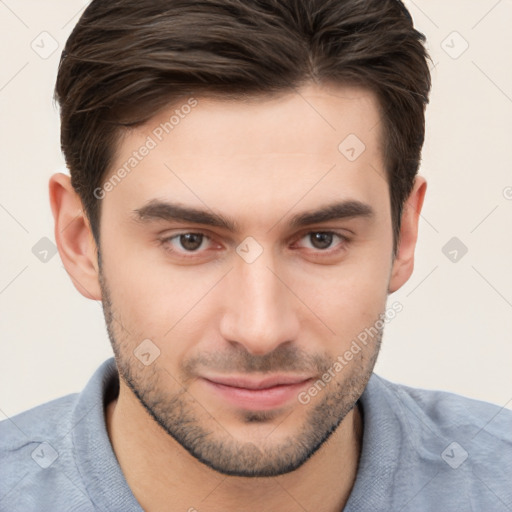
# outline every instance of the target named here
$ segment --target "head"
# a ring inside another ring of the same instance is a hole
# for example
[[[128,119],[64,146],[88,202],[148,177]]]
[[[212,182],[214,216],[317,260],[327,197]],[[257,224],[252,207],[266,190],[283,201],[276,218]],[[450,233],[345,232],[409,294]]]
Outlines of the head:
[[[196,2],[190,0],[124,1],[92,0],[68,40],[60,64],[55,93],[61,109],[61,144],[71,176],[69,184],[63,175],[53,177],[50,186],[58,247],[75,286],[87,297],[101,300],[122,384],[168,434],[196,458],[221,473],[243,476],[277,475],[297,469],[322,446],[356,404],[373,370],[381,341],[388,294],[400,288],[412,274],[418,220],[427,184],[417,175],[424,136],[424,112],[431,87],[424,37],[414,29],[409,14],[398,0],[247,0]],[[278,376],[297,380],[294,398],[258,403],[232,396],[213,382],[247,376],[256,379]],[[370,328],[373,334],[353,351],[354,341]],[[350,349],[354,356],[338,370],[335,363]],[[306,393],[325,374],[321,391]]]

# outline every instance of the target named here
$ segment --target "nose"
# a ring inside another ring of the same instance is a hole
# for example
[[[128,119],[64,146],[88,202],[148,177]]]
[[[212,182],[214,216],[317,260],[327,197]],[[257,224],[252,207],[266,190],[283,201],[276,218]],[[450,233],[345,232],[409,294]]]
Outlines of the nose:
[[[288,342],[292,342],[297,338],[299,331],[299,321],[296,312],[299,302],[287,285],[285,276],[276,269],[269,251],[264,251],[255,262],[249,263],[240,258],[235,264],[235,268],[227,276],[226,303],[221,323],[221,333],[225,340],[242,345],[249,352],[254,355],[262,355],[272,352],[280,345]]]

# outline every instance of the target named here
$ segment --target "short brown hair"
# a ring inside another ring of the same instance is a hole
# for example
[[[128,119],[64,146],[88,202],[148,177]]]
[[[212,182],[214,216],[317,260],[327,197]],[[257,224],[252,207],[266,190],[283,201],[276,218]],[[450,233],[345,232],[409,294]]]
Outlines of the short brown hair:
[[[61,144],[74,188],[79,195],[99,248],[100,201],[93,193],[109,173],[122,130],[142,124],[171,102],[190,94],[218,96],[234,99],[287,92],[310,82],[359,85],[369,88],[377,95],[383,115],[383,144],[393,223],[394,255],[397,251],[403,205],[410,194],[419,165],[425,132],[425,110],[431,86],[431,81],[424,35],[414,29],[411,16],[400,0],[92,0],[69,37],[61,57],[55,91],[61,111]]]

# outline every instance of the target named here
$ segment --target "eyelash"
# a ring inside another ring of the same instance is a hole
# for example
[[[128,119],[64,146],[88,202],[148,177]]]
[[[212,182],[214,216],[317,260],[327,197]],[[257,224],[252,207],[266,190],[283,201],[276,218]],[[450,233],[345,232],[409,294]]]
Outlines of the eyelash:
[[[197,235],[201,235],[204,237],[201,243],[206,239],[213,240],[206,233],[198,231],[184,231],[162,239],[161,238],[160,242],[168,252],[182,256],[190,259],[198,257],[199,251],[187,251],[181,252],[170,248],[169,246],[172,240],[177,239],[181,236],[189,234]],[[313,249],[318,255],[328,255],[330,256],[336,254],[345,248],[346,245],[350,242],[350,238],[336,231],[327,231],[317,230],[315,231],[310,231],[303,234],[297,239],[300,240],[313,234],[318,234],[318,233],[337,236],[341,241],[339,245],[342,247],[335,249],[327,249],[323,250],[319,249]]]

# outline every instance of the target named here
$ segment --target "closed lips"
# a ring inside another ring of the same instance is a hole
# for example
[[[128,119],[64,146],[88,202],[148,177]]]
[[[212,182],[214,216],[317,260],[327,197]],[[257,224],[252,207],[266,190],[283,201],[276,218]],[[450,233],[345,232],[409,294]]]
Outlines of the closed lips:
[[[249,379],[241,377],[203,377],[207,380],[215,384],[250,390],[262,390],[280,386],[288,386],[302,383],[312,378],[309,376],[296,376],[285,375],[281,376],[273,376],[262,379]]]

